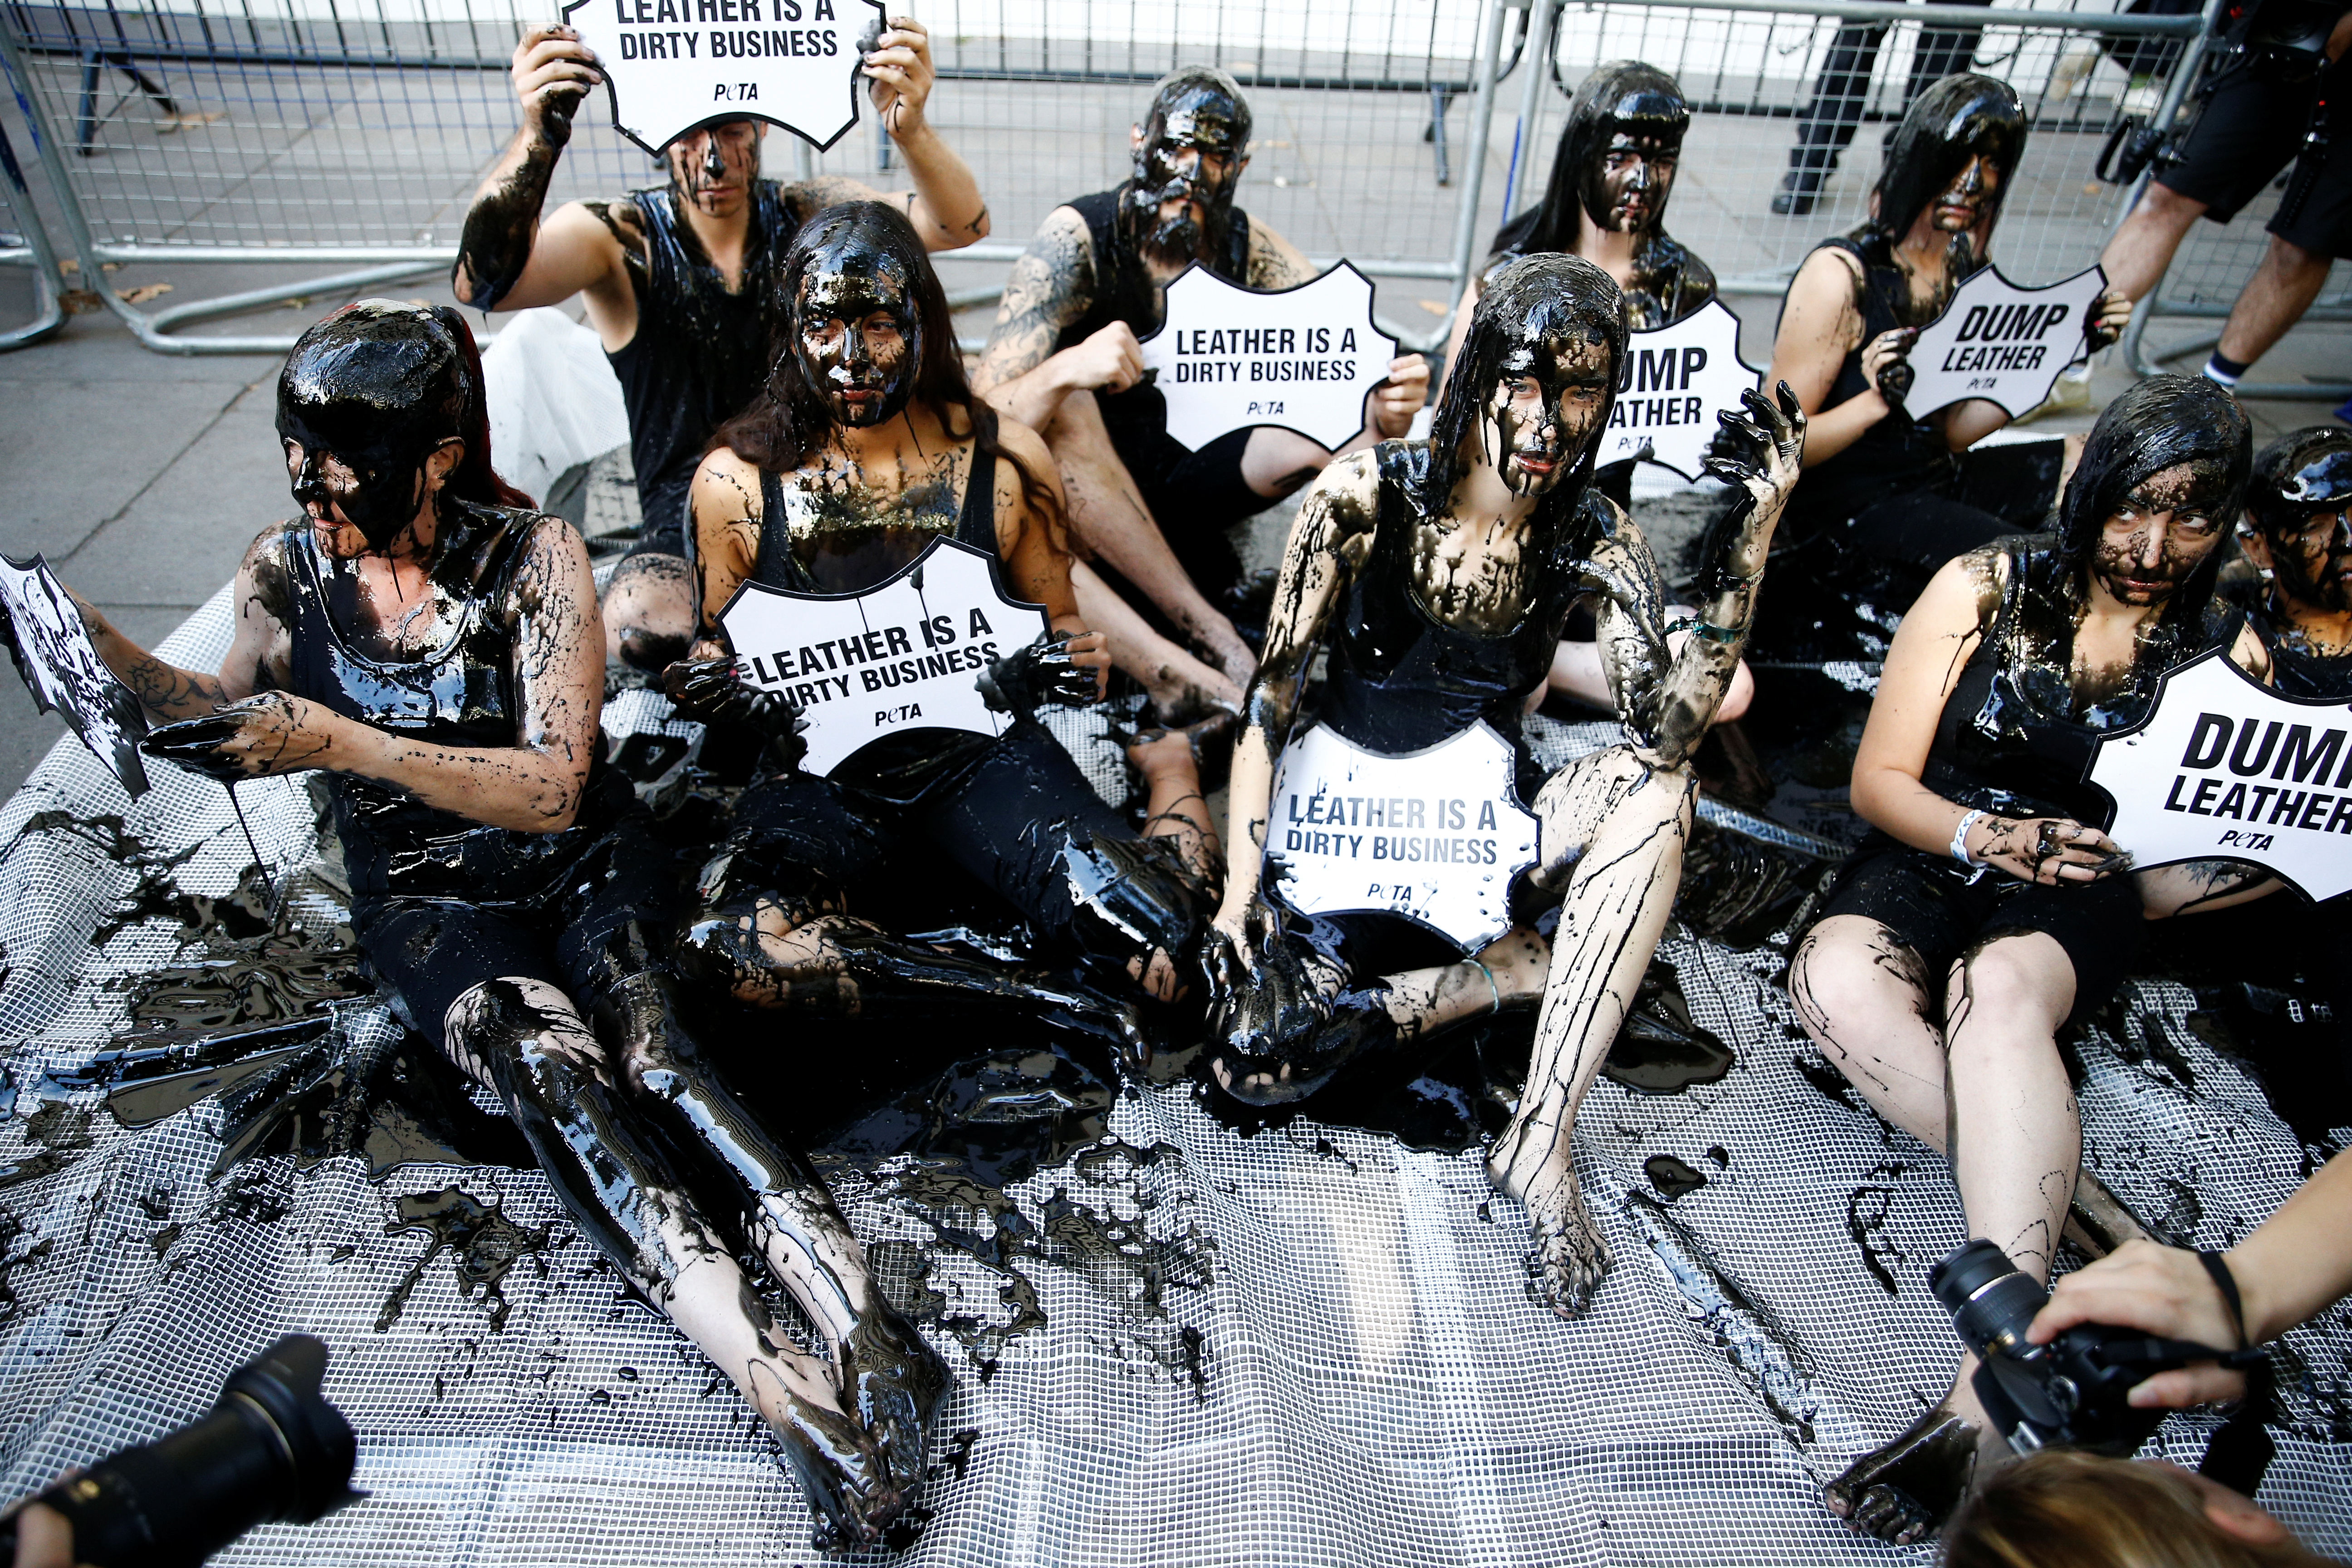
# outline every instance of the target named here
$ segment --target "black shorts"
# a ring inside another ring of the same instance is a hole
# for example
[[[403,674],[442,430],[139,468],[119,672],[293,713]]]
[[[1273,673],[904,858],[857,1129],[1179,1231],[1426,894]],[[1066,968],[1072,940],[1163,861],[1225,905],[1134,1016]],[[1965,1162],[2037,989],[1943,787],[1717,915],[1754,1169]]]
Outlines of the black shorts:
[[[2141,949],[2147,923],[2137,886],[2128,875],[2114,875],[2093,883],[2049,887],[2021,881],[1994,868],[1969,882],[1969,873],[1947,857],[1927,854],[1874,832],[1843,865],[1818,916],[1859,915],[1886,927],[1921,959],[1931,993],[1940,995],[1951,965],[1963,952],[1989,937],[2035,931],[2049,935],[2063,949],[2074,971],[2076,993],[2067,1023],[2076,1025],[2100,1011],[2120,984]]]
[[[1931,574],[1952,559],[2011,533],[2043,531],[2056,500],[2065,443],[2054,438],[1977,448],[1958,454],[1957,478],[1935,489],[1906,493],[1862,509],[1850,521],[1852,545],[1864,555],[1913,567]]]
[[[1202,594],[1213,599],[1237,582],[1240,563],[1228,535],[1237,524],[1274,505],[1274,499],[1256,494],[1243,477],[1243,458],[1252,433],[1246,428],[1227,433],[1194,452],[1167,432],[1164,400],[1155,387],[1146,385],[1098,400],[1111,443],[1177,559]]]
[[[642,921],[647,933],[666,933],[676,915],[677,879],[673,854],[652,837],[642,807],[635,809],[583,853],[572,872],[546,894],[527,902],[492,903],[408,897],[363,897],[354,900],[352,921],[366,968],[387,994],[404,1023],[438,1045],[449,1006],[476,985],[499,978],[530,978],[551,984],[577,1002],[598,974],[598,961],[608,942],[632,921]]]
[[[2288,192],[2304,191],[2300,208],[2284,222],[2274,217],[2268,231],[2314,255],[2338,258],[2352,253],[2352,114],[2342,102],[2352,90],[2352,56],[2307,82],[2288,82],[2258,68],[2238,71],[2218,87],[2189,135],[2181,162],[2156,175],[2157,181],[2179,195],[2207,204],[2206,217],[2226,224],[2294,161]],[[2314,105],[2324,90],[2335,121],[2327,145],[2315,163],[2298,155],[2309,128]]]
[[[910,889],[920,898],[927,855],[941,855],[1013,907],[1047,942],[1065,947],[1075,942],[1077,910],[1062,858],[1066,847],[1096,839],[1134,841],[1137,832],[1097,794],[1069,755],[1041,725],[1024,719],[970,763],[909,804],[896,803],[798,771],[773,775],[753,784],[739,801],[727,852],[731,887],[754,893],[793,888],[813,877],[847,894],[853,915],[872,902],[904,903]]]

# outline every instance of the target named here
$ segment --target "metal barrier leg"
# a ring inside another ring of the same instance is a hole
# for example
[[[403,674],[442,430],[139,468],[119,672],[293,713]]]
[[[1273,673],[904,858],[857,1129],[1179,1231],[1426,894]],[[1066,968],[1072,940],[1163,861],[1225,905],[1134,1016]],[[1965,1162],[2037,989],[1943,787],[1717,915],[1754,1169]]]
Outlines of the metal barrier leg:
[[[37,310],[33,321],[0,332],[0,352],[24,347],[54,334],[66,320],[57,259],[32,204],[29,189],[4,126],[0,128],[0,171],[9,184],[9,208],[18,218],[36,279]]]
[[[1445,126],[1445,113],[1448,97],[1445,88],[1441,84],[1433,84],[1431,88],[1432,99],[1432,119],[1424,140],[1433,143],[1435,182],[1440,188],[1451,185],[1451,177]]]

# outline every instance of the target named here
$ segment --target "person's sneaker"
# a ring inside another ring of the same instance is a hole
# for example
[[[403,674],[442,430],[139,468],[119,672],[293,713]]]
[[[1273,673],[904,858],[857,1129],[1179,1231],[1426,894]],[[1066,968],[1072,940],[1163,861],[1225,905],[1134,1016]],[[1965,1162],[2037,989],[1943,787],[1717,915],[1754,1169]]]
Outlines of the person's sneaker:
[[[1777,215],[1795,216],[1806,216],[1814,209],[1820,199],[1817,186],[1795,173],[1783,176],[1781,189],[1770,199],[1770,210]]]
[[[2044,416],[2088,409],[2091,399],[2091,366],[2086,363],[2061,372],[2044,402],[2011,421],[2012,426],[2021,426]]]

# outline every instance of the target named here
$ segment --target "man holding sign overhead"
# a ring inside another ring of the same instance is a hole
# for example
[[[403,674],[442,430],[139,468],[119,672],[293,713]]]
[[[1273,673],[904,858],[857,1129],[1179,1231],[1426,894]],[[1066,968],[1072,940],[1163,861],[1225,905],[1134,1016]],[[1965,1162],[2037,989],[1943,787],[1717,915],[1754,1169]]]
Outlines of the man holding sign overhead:
[[[1855,623],[1854,600],[1896,613],[1945,560],[2000,535],[2038,526],[2054,497],[2064,456],[2059,443],[1975,453],[1967,448],[2011,421],[2009,408],[1977,396],[1935,407],[1914,395],[1914,382],[1942,372],[1948,355],[1922,365],[1911,353],[1924,331],[1943,317],[1962,286],[1987,265],[1991,234],[2025,150],[2028,120],[2013,89],[1987,76],[1961,73],[1922,92],[1895,132],[1872,197],[1872,218],[1851,233],[1824,241],[1802,263],[1784,301],[1769,377],[1789,381],[1811,415],[1803,478],[1790,501],[1783,550],[1806,552],[1805,570],[1781,574],[1782,592],[1767,604],[1759,646],[1785,654],[1804,644],[1831,658],[1882,653],[1885,632]],[[2110,290],[2066,324],[2067,350],[2112,342],[2128,320],[2130,301]]]
[[[853,30],[836,65],[842,80],[864,79],[882,123],[907,165],[913,188],[886,197],[856,182],[831,176],[783,184],[761,177],[761,152],[770,116],[789,117],[781,91],[753,112],[703,121],[660,147],[669,183],[608,201],[567,203],[541,220],[545,194],[583,100],[599,82],[614,86],[616,124],[646,125],[631,75],[657,68],[638,47],[608,63],[569,25],[528,32],[515,52],[511,77],[522,106],[522,124],[475,194],[451,282],[459,301],[489,311],[559,304],[579,294],[621,383],[628,415],[644,531],[606,589],[607,656],[655,670],[685,652],[697,621],[683,532],[688,488],[714,428],[757,395],[766,377],[772,320],[764,275],[801,226],[822,208],[850,199],[884,199],[908,215],[929,250],[957,249],[986,237],[989,216],[971,172],[924,115],[933,79],[928,35],[911,17],[895,16],[856,62],[856,29],[876,7],[834,0],[771,7],[781,21],[788,9],[806,24],[792,36],[803,45],[816,27]],[[730,58],[711,85],[735,94],[761,62]],[[668,0],[648,0],[654,20],[677,10]],[[676,47],[705,43],[689,29]]]
[[[1134,174],[1116,189],[1080,197],[1051,213],[1011,276],[974,383],[1002,413],[1044,432],[1064,476],[1072,526],[1102,563],[1124,577],[1206,662],[1192,668],[1202,697],[1235,706],[1255,659],[1226,615],[1211,603],[1239,574],[1226,530],[1310,480],[1335,454],[1305,436],[1269,426],[1230,432],[1194,452],[1170,434],[1162,388],[1147,382],[1139,339],[1161,326],[1166,288],[1192,265],[1250,289],[1286,289],[1308,283],[1316,274],[1294,246],[1234,205],[1234,191],[1248,162],[1251,111],[1232,77],[1210,67],[1192,67],[1163,79],[1132,139]],[[1363,428],[1341,451],[1403,435],[1426,397],[1427,366],[1418,354],[1391,360],[1386,383],[1369,395]]]

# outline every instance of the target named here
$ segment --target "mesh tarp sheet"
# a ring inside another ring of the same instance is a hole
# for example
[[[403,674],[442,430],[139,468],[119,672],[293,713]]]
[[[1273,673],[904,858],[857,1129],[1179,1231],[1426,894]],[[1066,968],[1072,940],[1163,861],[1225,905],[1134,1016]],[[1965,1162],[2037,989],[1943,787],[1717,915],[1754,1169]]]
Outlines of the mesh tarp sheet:
[[[1855,1539],[1821,1509],[1817,1487],[1939,1394],[1958,1349],[1925,1276],[1964,1235],[1944,1163],[1861,1110],[1802,1041],[1777,984],[1780,944],[1742,952],[1675,933],[1664,947],[1695,1018],[1738,1047],[1720,1079],[1655,1096],[1601,1080],[1580,1122],[1580,1172],[1617,1259],[1589,1318],[1564,1324],[1524,1289],[1525,1215],[1489,1191],[1475,1149],[1306,1117],[1251,1131],[1211,1116],[1188,1080],[1098,1092],[1086,1142],[1025,1179],[993,1188],[938,1160],[825,1161],[880,1276],[950,1361],[957,1384],[937,1417],[922,1528],[883,1559],[928,1563],[1821,1563],[1929,1560]],[[814,1560],[803,1504],[748,1409],[687,1341],[622,1291],[533,1172],[488,1165],[255,1157],[214,1174],[226,1110],[215,1099],[133,1131],[73,1077],[124,1025],[127,984],[192,955],[182,923],[190,899],[229,895],[251,859],[221,788],[167,767],[136,803],[67,742],[0,816],[0,1035],[14,1106],[0,1128],[0,1489],[10,1496],[201,1413],[229,1370],[287,1331],[317,1332],[332,1347],[326,1388],[359,1430],[361,1504],[315,1527],[259,1529],[223,1562],[457,1564],[767,1563]],[[2135,981],[2119,1027],[2080,1047],[2089,1163],[2124,1200],[2186,1241],[2226,1245],[2291,1192],[2308,1159],[2248,1078],[2189,1028],[2183,988]],[[2264,1502],[2324,1551],[2352,1552],[2352,1330],[2342,1309],[2287,1338]],[[299,780],[240,786],[247,819],[305,926],[323,934],[338,914],[322,881],[291,871],[314,853],[311,805]],[[225,592],[163,648],[184,666],[215,663],[230,631]],[[401,1037],[379,1007],[343,1012],[335,1048],[355,1061]],[[2154,1447],[2193,1464],[2221,1417],[2172,1416]],[[1592,726],[1545,732],[1556,753],[1607,740]],[[1033,1043],[1008,1036],[974,1045],[1017,1055]]]

